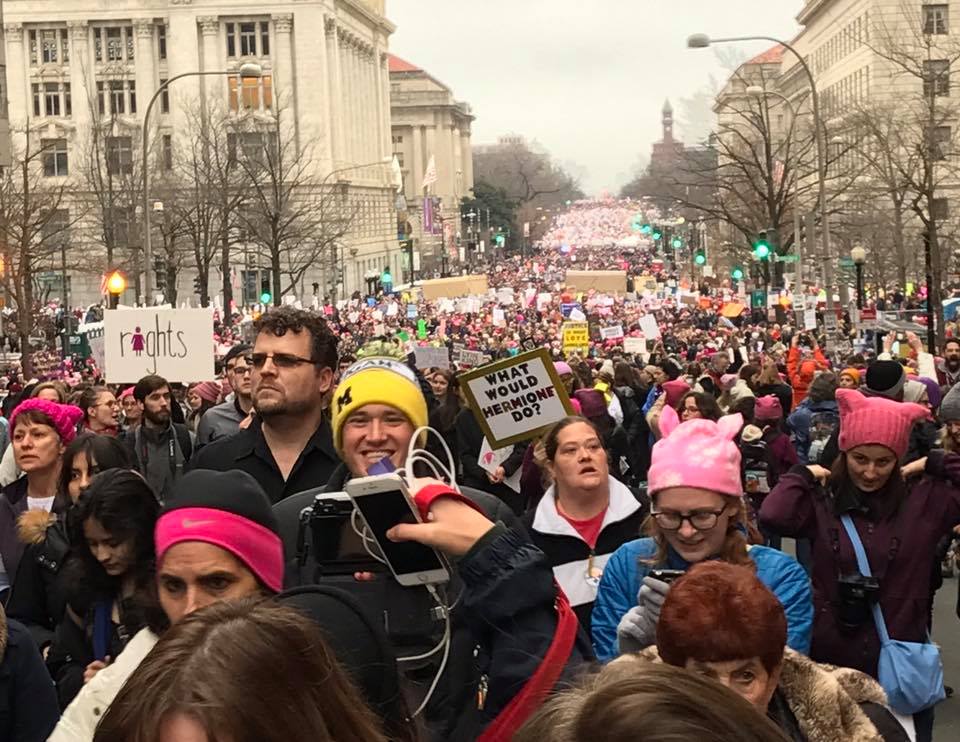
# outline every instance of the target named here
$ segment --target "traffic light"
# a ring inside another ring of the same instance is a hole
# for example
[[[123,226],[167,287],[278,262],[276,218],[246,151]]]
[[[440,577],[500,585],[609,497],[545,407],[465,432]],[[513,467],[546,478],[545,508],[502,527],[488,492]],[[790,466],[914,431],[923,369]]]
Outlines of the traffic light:
[[[683,247],[683,242],[682,238],[678,235],[673,237],[671,245],[675,249],[679,249]]]
[[[662,230],[658,227],[654,227],[652,231],[652,237],[655,242],[662,240]]]
[[[738,281],[742,280],[744,276],[744,272],[741,266],[738,265],[733,268],[731,272],[731,276],[734,281]]]
[[[768,260],[771,252],[771,247],[765,232],[761,232],[753,243],[753,253],[756,258],[762,261]]]
[[[265,305],[270,304],[272,300],[271,281],[271,272],[268,270],[261,270],[260,303]]]
[[[194,278],[194,293],[198,295],[202,293],[202,282],[199,275]]]
[[[697,266],[704,266],[707,261],[706,251],[702,248],[698,248],[695,253],[694,257],[694,261]]]
[[[640,228],[640,232],[643,234],[650,234],[652,230],[652,229],[651,225],[645,223],[643,224],[642,224]]]
[[[497,247],[504,248],[506,236],[502,232],[498,232],[495,236],[495,240]]]

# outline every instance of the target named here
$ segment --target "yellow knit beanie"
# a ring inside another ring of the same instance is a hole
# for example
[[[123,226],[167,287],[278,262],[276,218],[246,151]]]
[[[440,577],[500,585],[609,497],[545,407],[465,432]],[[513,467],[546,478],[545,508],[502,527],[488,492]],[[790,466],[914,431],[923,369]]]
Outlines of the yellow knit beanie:
[[[416,429],[428,424],[428,412],[426,402],[414,372],[401,361],[386,357],[363,357],[345,370],[335,391],[331,406],[333,442],[338,452],[342,457],[342,431],[344,423],[354,411],[371,404],[383,404],[401,411]]]

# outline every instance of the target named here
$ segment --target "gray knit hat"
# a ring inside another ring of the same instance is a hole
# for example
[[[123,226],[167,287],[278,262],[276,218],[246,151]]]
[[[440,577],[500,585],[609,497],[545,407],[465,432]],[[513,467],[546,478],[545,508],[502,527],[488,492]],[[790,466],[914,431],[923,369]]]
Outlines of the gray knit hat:
[[[945,423],[951,421],[956,421],[960,420],[960,384],[955,384],[948,392],[942,400],[939,411],[939,417],[941,422]]]

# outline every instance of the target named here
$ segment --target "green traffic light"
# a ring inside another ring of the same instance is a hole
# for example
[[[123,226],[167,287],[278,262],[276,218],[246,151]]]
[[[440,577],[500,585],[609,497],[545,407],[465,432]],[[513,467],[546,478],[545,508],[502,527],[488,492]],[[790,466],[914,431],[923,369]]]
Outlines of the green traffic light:
[[[652,230],[651,226],[648,224],[645,224],[641,225],[640,230],[642,234],[650,234]]]
[[[266,304],[270,303],[272,299],[272,295],[268,292],[263,292],[260,297],[260,301],[262,304]]]
[[[706,261],[706,255],[701,251],[695,255],[695,261],[696,265],[701,266],[705,265]]]
[[[659,241],[662,237],[662,233],[658,230],[654,230],[652,233],[652,237],[654,241]]]
[[[770,247],[766,242],[761,240],[754,244],[754,255],[761,260],[764,260],[768,258],[771,252]]]
[[[737,267],[732,270],[731,275],[733,279],[738,281],[742,279],[744,275],[743,270],[739,267]]]
[[[678,248],[682,247],[683,243],[681,238],[679,237],[675,237],[672,241],[672,245],[674,248]]]

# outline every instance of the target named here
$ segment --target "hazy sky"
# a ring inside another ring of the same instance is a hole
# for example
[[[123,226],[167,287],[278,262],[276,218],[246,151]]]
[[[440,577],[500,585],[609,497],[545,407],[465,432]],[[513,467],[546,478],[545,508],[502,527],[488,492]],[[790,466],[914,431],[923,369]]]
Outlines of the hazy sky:
[[[689,34],[702,31],[714,37],[760,35],[789,38],[798,30],[794,17],[803,0],[442,0],[387,0],[387,17],[398,26],[390,41],[391,51],[422,68],[452,88],[456,97],[472,105],[474,116],[473,143],[493,143],[500,134],[514,132],[542,143],[558,161],[581,172],[584,190],[593,195],[606,188],[615,190],[627,180],[639,158],[648,156],[651,143],[660,138],[660,111],[667,96],[679,113],[678,99],[689,97],[715,79],[722,82],[729,74],[715,49],[688,50],[684,43]],[[753,55],[770,46],[762,43],[716,46],[729,54]]]

